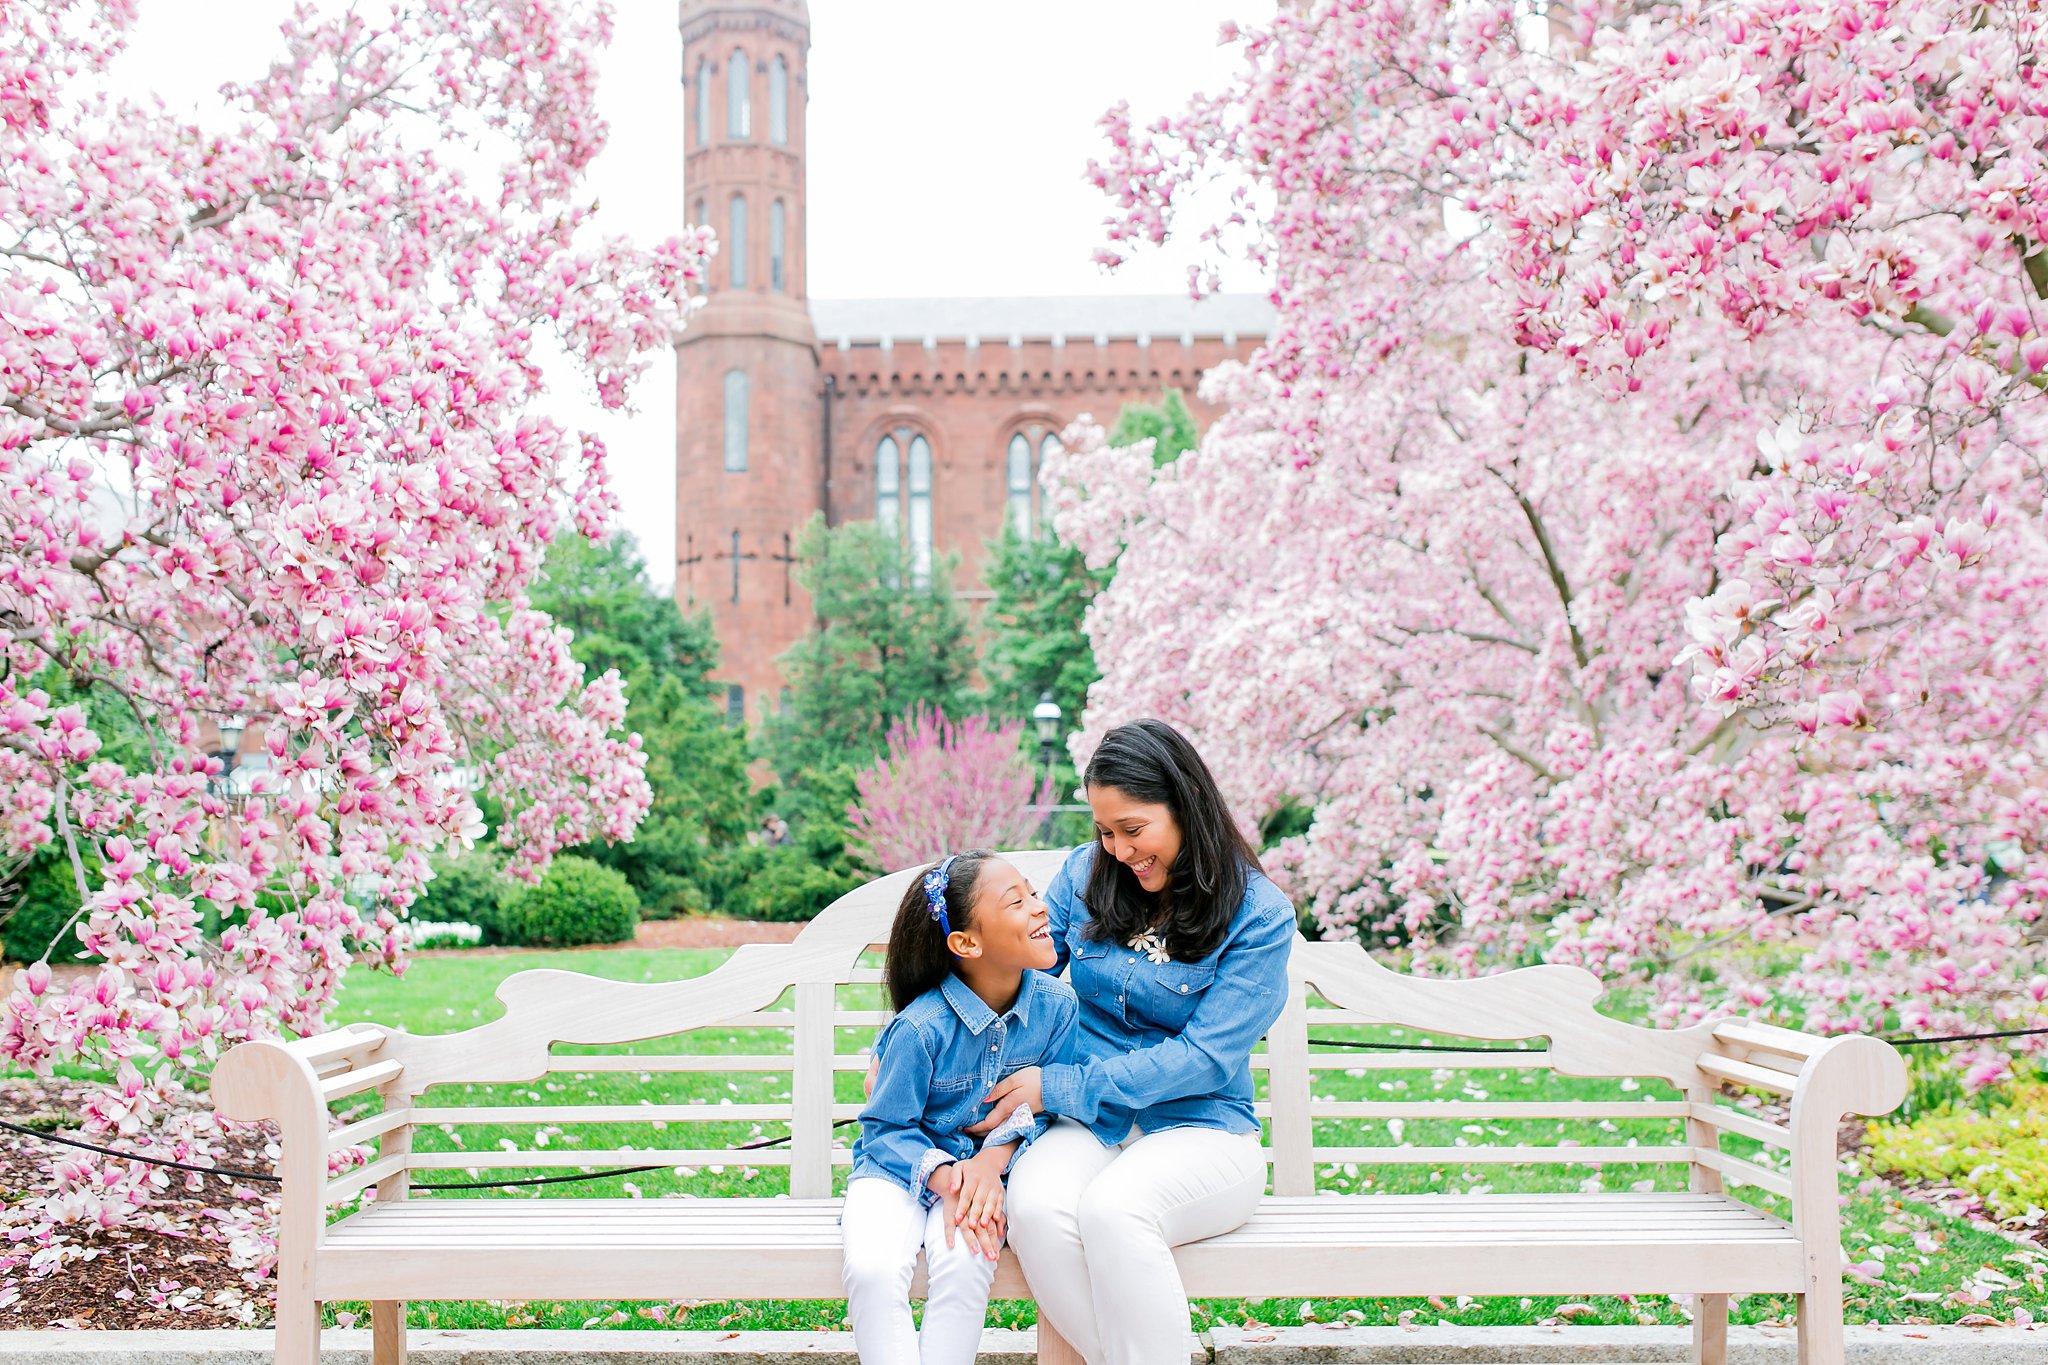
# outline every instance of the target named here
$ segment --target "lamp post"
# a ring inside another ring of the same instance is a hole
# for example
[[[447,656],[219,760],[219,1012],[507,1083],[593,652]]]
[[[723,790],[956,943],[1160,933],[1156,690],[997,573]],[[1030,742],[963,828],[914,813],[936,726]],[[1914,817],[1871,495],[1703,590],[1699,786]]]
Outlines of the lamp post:
[[[246,717],[233,715],[222,719],[218,724],[220,747],[215,753],[223,765],[220,781],[222,796],[232,798],[232,775],[237,765],[240,741],[247,727]]]
[[[1041,765],[1044,770],[1049,789],[1051,783],[1056,746],[1062,726],[1063,710],[1054,700],[1050,691],[1046,689],[1033,709],[1031,718],[1039,740]],[[1050,836],[1053,803],[1047,802],[1042,819],[1040,837],[1041,842]]]

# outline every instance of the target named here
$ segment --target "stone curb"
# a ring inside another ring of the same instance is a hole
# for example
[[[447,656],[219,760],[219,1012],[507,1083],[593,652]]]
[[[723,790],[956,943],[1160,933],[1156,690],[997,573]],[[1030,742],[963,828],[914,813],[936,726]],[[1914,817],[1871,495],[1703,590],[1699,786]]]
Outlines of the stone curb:
[[[1325,1328],[1297,1327],[1254,1330],[1220,1326],[1190,1365],[1613,1365],[1658,1365],[1690,1359],[1690,1330],[1670,1327]],[[775,1332],[495,1330],[453,1331],[418,1329],[407,1334],[410,1365],[755,1365],[856,1365],[850,1334],[842,1331]],[[272,1335],[269,1331],[0,1331],[1,1365],[271,1365]],[[1847,1329],[1847,1365],[2048,1365],[2048,1332],[1950,1327],[1867,1326]],[[1729,1333],[1728,1365],[1796,1365],[1796,1333],[1790,1328],[1735,1327]],[[983,1335],[980,1365],[1034,1365],[1035,1332],[991,1329]],[[370,1365],[370,1336],[363,1328],[325,1332],[321,1365]]]

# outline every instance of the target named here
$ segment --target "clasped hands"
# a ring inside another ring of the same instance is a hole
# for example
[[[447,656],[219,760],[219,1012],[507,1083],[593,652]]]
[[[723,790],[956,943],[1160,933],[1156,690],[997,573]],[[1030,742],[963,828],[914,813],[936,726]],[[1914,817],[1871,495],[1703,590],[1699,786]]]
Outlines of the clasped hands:
[[[926,1181],[927,1187],[941,1196],[945,1212],[945,1229],[948,1248],[954,1245],[954,1229],[959,1228],[971,1239],[978,1253],[993,1259],[998,1256],[1006,1231],[1003,1177],[1017,1146],[1007,1143],[980,1151],[974,1157],[940,1166]],[[987,1116],[963,1130],[971,1136],[985,1137],[1021,1106],[1036,1114],[1044,1109],[1040,1067],[1024,1067],[997,1082],[984,1098],[991,1106]],[[864,1089],[871,1093],[879,1064],[871,1064]]]

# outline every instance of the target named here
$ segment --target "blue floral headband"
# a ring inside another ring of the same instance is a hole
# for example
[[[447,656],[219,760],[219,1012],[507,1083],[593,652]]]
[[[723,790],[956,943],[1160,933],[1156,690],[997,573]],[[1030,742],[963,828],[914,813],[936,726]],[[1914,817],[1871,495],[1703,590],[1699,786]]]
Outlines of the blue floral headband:
[[[950,855],[923,876],[923,889],[930,917],[948,934],[952,933],[945,907],[945,896],[952,867],[959,855]]]

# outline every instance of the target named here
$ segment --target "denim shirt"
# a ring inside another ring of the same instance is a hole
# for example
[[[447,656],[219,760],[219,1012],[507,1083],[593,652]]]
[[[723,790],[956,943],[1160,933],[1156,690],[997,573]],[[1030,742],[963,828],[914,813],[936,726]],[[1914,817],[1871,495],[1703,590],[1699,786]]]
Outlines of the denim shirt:
[[[1082,1122],[1105,1144],[1121,1142],[1135,1126],[1148,1133],[1175,1127],[1217,1128],[1232,1132],[1256,1132],[1250,1057],[1253,1047],[1278,1017],[1287,999],[1289,959],[1296,936],[1296,914],[1284,894],[1260,872],[1248,872],[1246,890],[1219,948],[1197,961],[1156,963],[1124,945],[1088,936],[1093,916],[1082,899],[1099,845],[1077,847],[1044,892],[1061,966],[1067,966],[1081,1016],[1072,1061],[1044,1066],[1042,1088],[1046,1111]]]
[[[925,1183],[940,1166],[969,1157],[984,1146],[1014,1141],[1027,1145],[1045,1130],[1047,1120],[1022,1107],[983,1140],[961,1131],[987,1114],[986,1094],[998,1080],[1021,1068],[1063,1060],[1071,1054],[1078,1008],[1071,987],[1047,972],[1026,970],[1015,1003],[1000,1017],[956,974],[916,999],[889,1023],[875,1043],[880,1065],[873,1091],[862,1113],[850,1178],[886,1177],[930,1206],[937,1199]]]

